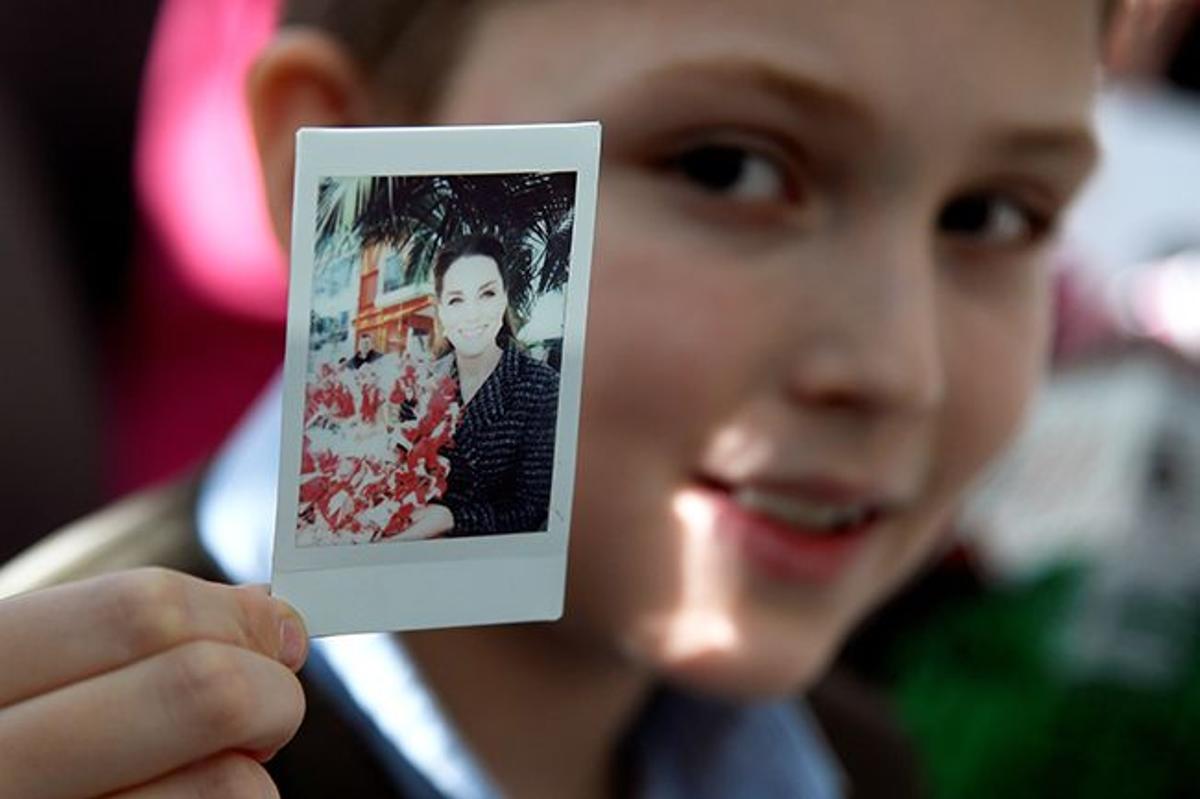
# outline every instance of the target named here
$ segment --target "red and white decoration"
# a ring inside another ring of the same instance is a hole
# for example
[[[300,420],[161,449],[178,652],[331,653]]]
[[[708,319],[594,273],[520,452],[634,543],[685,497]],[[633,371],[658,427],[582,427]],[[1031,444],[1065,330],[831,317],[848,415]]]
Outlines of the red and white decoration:
[[[298,546],[365,543],[395,537],[408,528],[417,513],[445,493],[450,462],[440,451],[451,443],[460,414],[456,381],[423,351],[401,354],[389,353],[356,369],[347,364],[321,364],[308,384],[299,496]]]

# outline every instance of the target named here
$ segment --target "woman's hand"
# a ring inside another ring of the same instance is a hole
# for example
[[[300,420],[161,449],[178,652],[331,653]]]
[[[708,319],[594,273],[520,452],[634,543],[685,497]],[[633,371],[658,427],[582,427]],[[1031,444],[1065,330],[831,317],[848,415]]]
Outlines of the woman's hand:
[[[401,533],[395,536],[390,540],[419,540],[437,537],[453,529],[454,521],[451,511],[443,505],[431,504],[413,513],[411,524]]]
[[[304,714],[304,696],[295,674],[307,656],[306,633],[295,611],[257,587],[229,587],[160,569],[145,568],[0,600],[0,797],[40,799],[111,796],[132,799],[184,796],[272,796],[276,790],[261,765],[293,736]]]

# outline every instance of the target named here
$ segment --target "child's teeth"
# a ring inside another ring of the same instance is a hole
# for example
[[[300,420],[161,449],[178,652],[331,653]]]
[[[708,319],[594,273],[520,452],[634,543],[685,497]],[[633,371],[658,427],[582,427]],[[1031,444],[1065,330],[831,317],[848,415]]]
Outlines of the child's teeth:
[[[826,531],[855,525],[864,521],[869,512],[867,508],[860,506],[837,506],[811,502],[789,496],[784,496],[751,488],[740,488],[733,493],[733,499],[744,507],[796,527]]]

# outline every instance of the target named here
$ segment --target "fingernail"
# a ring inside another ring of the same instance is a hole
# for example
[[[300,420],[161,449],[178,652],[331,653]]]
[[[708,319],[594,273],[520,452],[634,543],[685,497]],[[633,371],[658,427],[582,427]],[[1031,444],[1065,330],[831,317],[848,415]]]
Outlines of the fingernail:
[[[280,645],[279,660],[285,665],[294,670],[300,668],[306,659],[307,641],[307,634],[302,624],[295,616],[288,614],[283,617],[280,624]]]

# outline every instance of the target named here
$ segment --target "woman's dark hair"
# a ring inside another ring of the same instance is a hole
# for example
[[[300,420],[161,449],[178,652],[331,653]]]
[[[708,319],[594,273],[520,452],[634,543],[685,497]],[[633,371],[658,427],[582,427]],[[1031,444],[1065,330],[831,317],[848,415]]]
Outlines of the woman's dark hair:
[[[476,235],[462,238],[451,242],[440,251],[434,262],[433,273],[435,292],[440,298],[445,275],[453,263],[465,257],[480,256],[489,258],[495,262],[506,292],[509,286],[504,244],[494,237],[483,235]]]
[[[508,272],[504,246],[496,237],[485,235],[472,235],[453,241],[441,250],[434,261],[433,274],[435,294],[440,299],[442,293],[445,276],[452,265],[462,258],[480,256],[490,258],[496,264],[506,295],[509,289]],[[503,321],[495,343],[503,349],[516,340],[515,333],[516,325],[512,309],[509,305],[505,310]],[[454,348],[445,340],[439,329],[434,350],[441,354]]]

